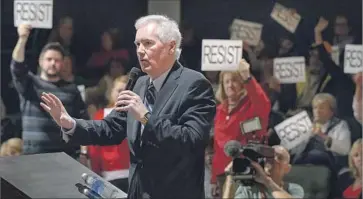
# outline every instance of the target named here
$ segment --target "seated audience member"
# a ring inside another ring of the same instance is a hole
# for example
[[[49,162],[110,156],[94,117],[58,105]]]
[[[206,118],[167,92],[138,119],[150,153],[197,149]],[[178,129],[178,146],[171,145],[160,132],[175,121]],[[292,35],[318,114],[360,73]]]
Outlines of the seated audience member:
[[[343,198],[346,199],[355,199],[362,198],[362,139],[358,139],[353,145],[349,155],[348,162],[349,160],[349,167],[351,171],[354,178],[354,180],[353,184],[348,187],[343,193]]]
[[[18,156],[22,154],[23,150],[23,141],[19,138],[11,138],[5,142],[1,145],[0,151],[0,155],[1,157],[8,156]]]
[[[125,49],[119,49],[120,41],[120,37],[119,30],[115,28],[112,28],[108,30],[103,32],[101,36],[100,49],[98,52],[93,53],[87,63],[87,66],[93,68],[104,68],[107,64],[107,63],[111,58],[115,58],[120,59],[129,60],[129,52]]]
[[[122,190],[127,191],[128,186],[127,179],[128,181],[129,158],[129,152],[127,140],[126,139],[118,145],[106,146],[87,146],[91,165],[91,169],[96,173],[102,176],[105,180],[109,181]],[[110,102],[107,108],[98,110],[94,115],[94,119],[98,120],[102,120],[111,110],[113,108],[116,101],[119,93],[125,89],[127,83],[128,77],[126,76],[122,76],[114,80],[112,90],[109,99]]]
[[[298,198],[302,199],[304,196],[304,190],[300,185],[283,181],[285,175],[289,173],[291,169],[290,160],[290,156],[288,152],[284,147],[277,145],[273,146],[275,153],[275,157],[272,159],[267,159],[266,161],[265,168],[262,168],[260,164],[256,162],[252,162],[252,166],[256,169],[256,174],[254,180],[256,183],[250,186],[247,186],[241,183],[237,184],[237,189],[234,193],[234,199],[242,199],[251,198],[249,199],[274,198],[278,199],[281,198]],[[222,198],[233,198],[233,192],[229,189],[233,186],[227,186],[233,184],[233,180],[231,175],[228,175],[226,181],[225,192],[223,193],[224,197]],[[227,173],[231,174],[232,163],[226,169]]]
[[[60,71],[60,75],[62,79],[68,82],[71,82],[77,85],[87,85],[87,81],[83,78],[79,76],[75,75],[74,59],[73,56],[68,53],[66,53],[64,57],[64,63],[62,68]]]
[[[263,143],[267,134],[268,119],[271,107],[269,100],[261,87],[250,73],[250,66],[245,60],[241,60],[238,71],[234,72],[224,71],[220,73],[219,86],[216,96],[217,100],[222,104],[218,104],[214,125],[214,153],[212,167],[212,176],[211,180],[212,186],[212,196],[217,197],[223,184],[225,179],[224,174],[224,169],[232,159],[224,154],[224,146],[228,141],[235,140],[239,141],[242,145],[246,145],[250,141],[256,141]],[[253,121],[257,120],[261,125],[254,130],[248,132],[244,132],[242,127],[244,122]]]
[[[362,99],[362,73],[359,73],[354,76],[354,80],[356,88],[353,100],[353,106],[354,116],[358,122],[362,124],[363,119],[362,116],[362,108],[363,104]]]
[[[95,100],[100,98],[101,97],[107,99],[110,94],[112,86],[114,80],[119,77],[126,74],[126,61],[120,59],[112,58],[107,65],[108,69],[108,71],[100,80],[96,86],[87,88],[85,94],[86,92],[86,98],[87,102],[86,102],[88,105],[93,104],[97,105],[96,106],[97,108],[98,104],[96,104]]]
[[[324,165],[328,167],[333,171],[337,171],[335,167],[334,156],[339,156],[348,155],[351,145],[351,133],[347,124],[345,121],[340,119],[335,116],[336,108],[336,102],[334,97],[327,93],[319,93],[314,98],[312,103],[313,105],[313,123],[312,136],[307,142],[300,145],[302,152],[297,154],[294,162],[297,164],[309,164]]]

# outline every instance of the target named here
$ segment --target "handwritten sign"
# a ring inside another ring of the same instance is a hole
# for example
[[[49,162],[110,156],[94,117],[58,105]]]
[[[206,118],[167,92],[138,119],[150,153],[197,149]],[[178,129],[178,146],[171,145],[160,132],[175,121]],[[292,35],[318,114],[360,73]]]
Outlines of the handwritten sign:
[[[282,26],[286,29],[292,33],[293,33],[297,30],[296,29],[300,22],[301,18],[301,17],[298,13],[294,12],[293,13],[291,9],[289,9],[278,3],[275,3],[275,5],[270,16],[273,19]]]
[[[305,75],[306,71],[305,66],[305,58],[303,57],[288,57],[284,58],[275,58],[273,62],[273,72],[275,77],[282,83],[288,84],[291,83],[305,82]]]
[[[363,71],[363,45],[353,45],[349,44],[345,46],[344,63],[344,71],[345,73],[354,74]]]
[[[202,41],[202,55],[201,59],[202,63],[202,67],[201,67],[203,71],[212,71],[237,70],[240,61],[242,57],[242,52],[243,42],[240,40],[212,40],[206,39]]]
[[[258,45],[261,38],[261,36],[263,25],[258,23],[242,20],[238,19],[234,19],[230,28],[231,33],[230,38],[232,40],[242,40],[248,42],[248,44],[252,46],[256,46]]]
[[[312,123],[306,111],[303,111],[285,120],[274,127],[275,130],[281,141],[281,145],[288,149],[289,150],[293,149],[310,138],[311,133]]]
[[[14,0],[14,26],[17,27],[21,24],[28,24],[32,26],[34,28],[38,28],[51,29],[53,24],[53,0]]]

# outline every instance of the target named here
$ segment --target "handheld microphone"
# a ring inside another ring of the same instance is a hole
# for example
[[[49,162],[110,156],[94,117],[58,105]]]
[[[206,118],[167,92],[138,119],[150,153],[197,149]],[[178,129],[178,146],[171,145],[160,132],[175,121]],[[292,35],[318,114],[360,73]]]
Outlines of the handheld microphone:
[[[141,70],[135,67],[133,67],[130,72],[129,75],[127,84],[125,89],[128,90],[132,90],[136,83],[137,79],[141,76],[142,72]]]
[[[128,80],[125,90],[132,90],[134,87],[138,78],[142,75],[142,71],[139,69],[135,67],[133,67],[129,73]],[[126,112],[121,112],[121,116],[123,117],[126,117]]]

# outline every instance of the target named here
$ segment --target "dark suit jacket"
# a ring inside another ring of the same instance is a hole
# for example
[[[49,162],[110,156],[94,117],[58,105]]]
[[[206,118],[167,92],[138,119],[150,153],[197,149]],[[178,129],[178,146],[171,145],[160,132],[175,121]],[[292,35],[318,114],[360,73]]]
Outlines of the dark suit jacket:
[[[140,123],[134,119],[129,113],[126,119],[119,112],[113,111],[102,121],[91,121],[76,119],[76,127],[75,132],[70,141],[82,145],[109,145],[118,144],[127,137],[130,150],[131,161],[129,176],[129,198],[138,198],[146,197],[158,199],[166,198],[171,199],[184,199],[188,198],[199,199],[204,198],[204,150],[206,146],[216,110],[216,105],[213,90],[209,81],[200,73],[184,67],[176,61],[157,96],[153,111],[140,139]],[[133,90],[143,99],[150,80],[147,76],[139,77]]]

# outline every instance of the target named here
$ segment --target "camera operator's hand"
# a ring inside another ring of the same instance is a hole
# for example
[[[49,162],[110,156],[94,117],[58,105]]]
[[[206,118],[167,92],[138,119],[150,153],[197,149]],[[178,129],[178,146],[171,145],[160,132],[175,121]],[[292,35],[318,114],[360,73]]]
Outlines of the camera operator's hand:
[[[255,168],[256,172],[256,176],[254,178],[255,181],[264,185],[266,185],[271,179],[266,173],[265,171],[257,162],[251,161],[251,165]]]

